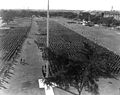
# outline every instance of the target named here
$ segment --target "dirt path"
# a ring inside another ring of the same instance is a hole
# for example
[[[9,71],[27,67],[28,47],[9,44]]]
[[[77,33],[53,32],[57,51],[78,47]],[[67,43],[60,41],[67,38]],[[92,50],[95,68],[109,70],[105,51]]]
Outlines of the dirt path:
[[[31,30],[28,37],[23,45],[21,56],[21,58],[23,58],[27,64],[23,65],[19,63],[16,67],[15,70],[15,74],[9,82],[8,89],[3,92],[5,92],[4,94],[0,94],[1,95],[44,95],[45,92],[44,89],[39,89],[38,86],[38,80],[39,78],[43,78],[41,71],[41,67],[44,63],[41,56],[41,52],[39,50],[37,46],[34,42],[34,41],[36,38],[36,36],[34,34],[38,32],[38,29],[35,19],[33,19],[32,26],[31,25]],[[10,94],[5,94],[5,93],[9,93]],[[20,63],[20,58],[19,61]]]

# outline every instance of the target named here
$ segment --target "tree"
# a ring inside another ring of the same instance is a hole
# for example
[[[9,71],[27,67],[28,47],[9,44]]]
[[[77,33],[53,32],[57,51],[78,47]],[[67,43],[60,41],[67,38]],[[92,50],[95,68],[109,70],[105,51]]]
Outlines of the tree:
[[[8,23],[13,20],[14,16],[13,12],[10,10],[2,10],[1,14],[3,21],[3,22]]]
[[[89,21],[91,18],[91,14],[88,12],[84,12],[79,14],[79,18],[82,20]]]
[[[62,49],[63,53],[59,55],[57,55],[49,49],[47,49],[48,56],[47,54],[47,60],[49,60],[49,77],[47,78],[45,78],[45,83],[48,85],[52,85],[52,83],[54,83],[58,85],[58,87],[67,89],[72,86],[78,90],[79,95],[81,95],[81,93],[84,87],[85,90],[94,94],[97,95],[99,94],[99,87],[97,83],[97,80],[98,82],[100,78],[115,78],[114,74],[113,74],[111,69],[112,69],[109,63],[113,61],[113,59],[112,61],[108,52],[106,52],[98,53],[96,47],[94,47],[90,45],[89,44],[84,42],[83,45],[85,46],[82,48],[80,53],[84,56],[84,59],[78,61],[69,59],[69,55],[63,50]],[[113,64],[115,62],[114,60]],[[117,69],[118,71],[118,68]]]

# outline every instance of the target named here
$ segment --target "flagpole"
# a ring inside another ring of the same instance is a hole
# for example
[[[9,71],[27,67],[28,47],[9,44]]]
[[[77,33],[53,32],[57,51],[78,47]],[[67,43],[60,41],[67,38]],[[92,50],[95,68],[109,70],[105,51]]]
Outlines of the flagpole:
[[[47,9],[47,49],[49,46],[49,0],[48,0]],[[49,73],[49,66],[48,68],[49,64],[49,59],[46,63],[46,79],[48,77]],[[47,50],[47,52],[48,52],[48,51]],[[49,58],[49,55],[48,56]]]
[[[48,0],[47,11],[47,47],[49,47],[49,0]]]

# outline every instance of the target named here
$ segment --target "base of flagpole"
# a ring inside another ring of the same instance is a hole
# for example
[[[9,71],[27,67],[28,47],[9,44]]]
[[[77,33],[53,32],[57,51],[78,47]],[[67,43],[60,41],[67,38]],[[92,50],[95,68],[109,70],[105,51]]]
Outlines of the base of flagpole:
[[[44,88],[45,90],[45,95],[54,95],[53,87],[49,86],[48,87],[45,83],[44,85],[43,79],[39,79],[38,78],[39,88]]]

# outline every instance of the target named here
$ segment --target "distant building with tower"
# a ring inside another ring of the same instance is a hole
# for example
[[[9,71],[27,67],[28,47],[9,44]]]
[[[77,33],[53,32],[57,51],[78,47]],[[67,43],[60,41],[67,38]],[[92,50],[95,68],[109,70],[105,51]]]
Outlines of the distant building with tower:
[[[113,10],[113,5],[111,8],[111,11],[105,11],[104,13],[104,17],[114,17],[114,19],[119,20],[120,20],[120,12],[118,11]]]

